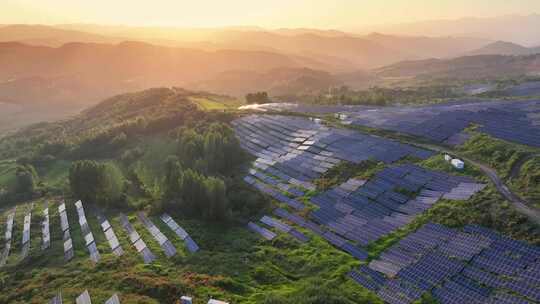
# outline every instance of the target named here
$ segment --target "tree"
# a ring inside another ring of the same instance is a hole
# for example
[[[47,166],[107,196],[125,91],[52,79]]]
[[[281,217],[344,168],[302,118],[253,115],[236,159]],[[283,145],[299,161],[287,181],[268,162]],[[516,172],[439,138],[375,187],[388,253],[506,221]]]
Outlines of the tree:
[[[24,165],[18,165],[16,172],[16,182],[14,192],[18,194],[28,194],[30,195],[34,193],[36,189],[38,181],[38,176],[36,171],[34,167],[28,163]]]
[[[76,161],[70,169],[69,176],[70,187],[73,194],[77,198],[90,203],[98,203],[108,205],[120,202],[120,199],[124,190],[125,182],[123,175],[117,167],[111,164],[100,163],[90,160]]]
[[[226,193],[226,187],[224,181],[218,178],[210,177],[205,180],[205,190],[206,198],[205,207],[202,211],[204,218],[208,220],[226,220],[230,218],[231,212],[228,199]]]
[[[271,101],[267,92],[258,92],[254,93],[248,93],[245,98],[247,104],[259,104],[270,103]]]
[[[176,156],[169,156],[165,163],[165,190],[164,197],[166,201],[174,200],[180,198],[182,191],[182,184],[183,174],[181,164]]]

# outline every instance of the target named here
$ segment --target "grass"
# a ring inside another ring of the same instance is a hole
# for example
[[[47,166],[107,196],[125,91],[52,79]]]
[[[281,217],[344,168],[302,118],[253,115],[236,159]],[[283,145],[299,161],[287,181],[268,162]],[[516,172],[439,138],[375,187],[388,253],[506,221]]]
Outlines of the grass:
[[[189,99],[200,107],[201,109],[209,111],[218,110],[223,110],[234,109],[243,104],[239,100],[230,98],[230,99],[222,97],[221,98],[213,97],[190,97]]]
[[[236,303],[326,303],[316,301],[320,297],[327,297],[328,303],[358,303],[357,299],[364,299],[366,303],[381,303],[375,297],[347,278],[346,273],[360,262],[329,245],[326,241],[307,231],[303,231],[313,239],[304,245],[285,234],[281,234],[272,242],[264,241],[243,227],[232,225],[213,224],[174,216],[179,224],[185,228],[203,249],[195,254],[188,253],[183,244],[156,216],[150,219],[168,236],[180,253],[175,258],[167,259],[162,252],[161,248],[135,216],[135,212],[129,212],[131,222],[158,259],[153,265],[142,265],[142,259],[131,245],[118,220],[119,211],[108,211],[106,215],[110,221],[126,253],[123,257],[117,258],[112,254],[102,231],[92,213],[92,206],[85,206],[88,221],[103,259],[95,266],[89,260],[73,204],[68,202],[68,212],[75,252],[75,259],[68,263],[63,262],[63,252],[57,204],[50,206],[52,248],[44,253],[40,249],[40,218],[36,215],[42,212],[43,201],[36,201],[32,225],[32,243],[31,256],[23,262],[18,262],[19,244],[14,247],[7,267],[0,269],[0,289],[8,291],[0,294],[0,303],[44,303],[51,299],[57,290],[62,290],[65,300],[70,301],[86,289],[90,291],[93,302],[102,303],[116,291],[120,294],[122,303],[172,303],[185,293],[194,296],[196,303],[205,303],[211,297],[223,299]],[[18,207],[14,239],[20,240],[24,207]],[[321,285],[322,291],[312,290],[312,284]]]

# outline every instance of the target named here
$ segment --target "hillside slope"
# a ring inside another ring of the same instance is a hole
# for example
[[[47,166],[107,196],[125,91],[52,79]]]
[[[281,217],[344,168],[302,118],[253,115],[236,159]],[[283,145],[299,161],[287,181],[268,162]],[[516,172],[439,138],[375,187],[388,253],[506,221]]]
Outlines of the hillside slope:
[[[375,70],[374,71],[379,77],[392,77],[397,78],[401,77],[438,78],[448,78],[471,79],[482,78],[505,77],[528,75],[534,75],[540,73],[540,54],[535,55],[521,56],[485,55],[459,57],[454,59],[442,60],[435,59],[403,62]]]

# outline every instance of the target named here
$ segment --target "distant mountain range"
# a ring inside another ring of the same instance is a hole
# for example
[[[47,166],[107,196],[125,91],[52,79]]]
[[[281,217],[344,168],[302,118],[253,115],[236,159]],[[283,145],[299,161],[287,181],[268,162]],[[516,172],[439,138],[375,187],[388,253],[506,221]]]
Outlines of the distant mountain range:
[[[377,33],[361,36],[343,32],[306,29],[281,29],[273,31],[249,28],[201,29],[137,28],[108,26],[74,25],[66,25],[54,27],[36,25],[15,25],[0,27],[0,41],[7,42],[15,41],[38,46],[60,47],[64,44],[74,42],[115,44],[128,40],[145,42],[157,45],[210,51],[221,50],[261,51],[278,53],[291,57],[299,56],[318,63],[318,67],[333,72],[344,72],[360,69],[374,68],[406,60],[453,57],[482,47],[494,41],[484,39],[451,37],[430,37],[394,36]]]
[[[421,79],[450,77],[464,79],[535,74],[539,72],[539,49],[480,35],[463,35],[430,37],[426,35],[409,36],[379,32],[362,35],[333,30],[301,29],[285,29],[271,30],[249,27],[210,29],[139,28],[116,26],[74,25],[53,26],[31,25],[0,25],[0,102],[17,105],[16,110],[56,105],[71,113],[112,95],[154,87],[177,86],[240,96],[250,92],[265,90],[272,95],[307,94],[320,92],[334,86],[348,85],[354,88],[364,88],[375,85],[384,85],[388,79]],[[526,17],[522,23],[526,25],[534,23],[535,17]],[[474,21],[483,24],[488,21],[482,19]],[[537,30],[525,28],[525,32]]]
[[[470,17],[458,19],[425,21],[402,24],[374,26],[366,27],[358,30],[365,33],[376,31],[396,35],[416,35],[434,37],[443,37],[447,36],[462,37],[473,37],[486,39],[494,41],[507,41],[528,46],[536,46],[540,45],[540,14],[524,15],[513,15],[483,18]]]

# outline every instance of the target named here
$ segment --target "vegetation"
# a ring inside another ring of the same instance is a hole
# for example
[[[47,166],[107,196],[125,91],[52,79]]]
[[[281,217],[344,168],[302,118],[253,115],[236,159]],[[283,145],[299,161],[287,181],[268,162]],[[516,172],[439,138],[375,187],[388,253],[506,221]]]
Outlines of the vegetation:
[[[376,296],[346,277],[347,272],[361,263],[314,234],[298,228],[312,239],[303,245],[284,233],[269,243],[244,228],[246,222],[269,212],[269,200],[242,181],[249,159],[242,151],[229,123],[235,116],[234,112],[204,110],[196,101],[216,98],[178,89],[156,89],[114,97],[68,121],[35,125],[0,140],[0,182],[1,208],[18,203],[16,222],[21,224],[25,209],[35,202],[31,236],[40,235],[40,216],[44,201],[57,201],[64,197],[70,202],[82,199],[88,211],[101,204],[127,253],[120,259],[113,256],[94,216],[86,215],[102,256],[99,264],[92,266],[78,225],[71,225],[76,259],[64,264],[61,232],[54,228],[60,225],[56,208],[50,208],[52,247],[50,251],[38,251],[40,238],[32,237],[31,257],[19,263],[20,243],[15,244],[7,267],[0,270],[1,303],[42,303],[48,301],[59,288],[69,300],[88,288],[96,302],[102,302],[114,292],[121,293],[123,303],[173,303],[183,294],[193,295],[199,304],[211,297],[226,299],[233,303],[303,304],[316,303],[382,303]],[[485,225],[506,235],[540,245],[539,228],[518,214],[491,186],[468,201],[441,201],[405,227],[369,246],[370,259],[375,258],[387,248],[428,221],[459,227],[472,223]],[[152,265],[143,265],[141,258],[131,245],[119,222],[119,211],[132,216],[136,210],[148,211],[152,220],[179,249],[179,255],[171,259],[165,258],[160,247],[136,219],[130,220],[150,248],[160,258]],[[500,169],[512,176],[512,167],[528,152],[478,135],[466,144],[461,152],[486,161],[511,160],[512,164],[501,164]],[[384,164],[369,160],[356,165],[340,164],[315,181],[318,193],[352,178],[368,179],[384,168]],[[203,249],[197,254],[188,254],[181,240],[157,218],[162,211],[172,214]],[[531,158],[524,162],[518,182],[528,194],[538,181],[538,158]],[[438,155],[428,160],[406,159],[421,166],[484,179],[483,175],[472,167],[460,173],[449,167]],[[77,215],[72,204],[68,204],[69,222],[77,224]],[[309,192],[299,200],[307,201],[315,192]],[[21,230],[16,228],[14,238],[21,239]],[[420,303],[433,303],[427,294]],[[490,149],[502,150],[502,156],[491,153]]]
[[[71,191],[74,197],[80,198],[84,202],[92,204],[99,203],[103,205],[111,205],[120,203],[125,186],[124,177],[118,168],[112,164],[108,163],[99,163],[95,161],[87,160],[83,161],[75,161],[69,171],[69,179]]]
[[[454,86],[442,85],[429,85],[431,86],[407,87],[403,88],[397,87],[392,88],[380,87],[374,87],[363,90],[353,90],[346,86],[332,89],[327,92],[322,92],[318,95],[290,96],[285,96],[279,99],[290,100],[296,99],[297,102],[312,104],[331,104],[354,105],[382,106],[400,104],[413,104],[432,103],[464,96]]]
[[[271,102],[271,101],[267,92],[258,92],[254,93],[248,93],[245,98],[247,104],[262,104]]]

